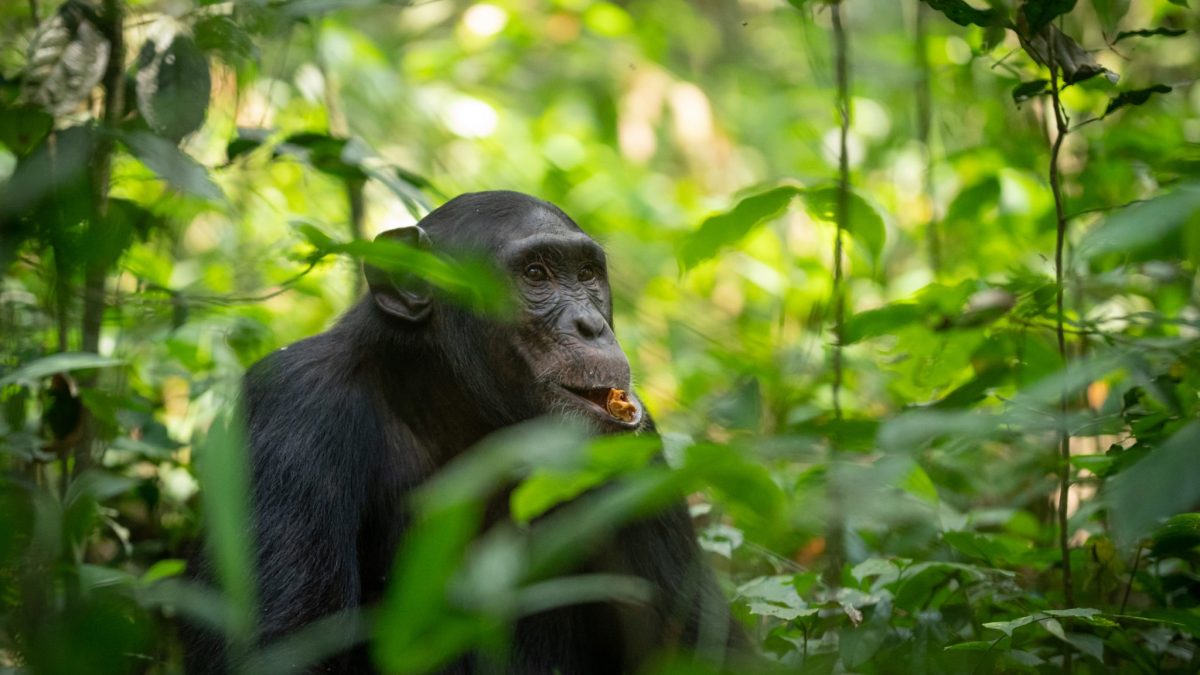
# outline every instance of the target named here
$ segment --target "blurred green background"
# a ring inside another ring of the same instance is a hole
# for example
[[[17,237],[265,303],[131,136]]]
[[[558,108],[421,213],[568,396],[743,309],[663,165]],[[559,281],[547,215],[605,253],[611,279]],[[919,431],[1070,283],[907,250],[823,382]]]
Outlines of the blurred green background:
[[[326,329],[360,292],[361,239],[412,222],[459,192],[513,188],[557,203],[608,250],[619,337],[661,431],[669,473],[646,463],[657,448],[630,440],[595,443],[535,427],[503,438],[423,493],[428,522],[402,554],[389,602],[369,616],[377,661],[386,672],[427,672],[467,649],[501,649],[530,582],[512,566],[522,524],[467,552],[472,519],[489,485],[522,478],[513,512],[524,521],[618,473],[649,502],[665,486],[686,494],[724,588],[762,651],[791,672],[1200,672],[1200,288],[1200,15],[1186,0],[896,0],[714,0],[395,2],[368,0],[11,2],[0,7],[0,658],[0,673],[179,673],[174,617],[197,616],[243,638],[253,631],[238,434],[211,433],[246,367],[274,349]],[[1056,127],[1045,36],[1056,42],[1067,133],[1055,157],[1065,229],[1063,278],[1055,280],[1056,206],[1050,167]],[[222,595],[183,582],[184,559],[205,533],[225,557]],[[251,672],[285,672],[321,654],[321,626],[288,644],[257,651]],[[486,305],[496,295],[465,277],[446,282]],[[708,672],[681,654],[654,672]],[[564,537],[576,524],[548,520],[535,526]],[[597,527],[631,517],[610,503]],[[851,115],[843,144],[839,103],[844,94]],[[844,82],[836,74],[837,51],[847,54]]]

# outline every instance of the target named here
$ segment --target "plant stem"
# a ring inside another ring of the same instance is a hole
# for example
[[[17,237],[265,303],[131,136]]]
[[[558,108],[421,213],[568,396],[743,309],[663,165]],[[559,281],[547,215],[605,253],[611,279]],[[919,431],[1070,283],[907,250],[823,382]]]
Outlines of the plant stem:
[[[832,402],[835,418],[840,420],[842,416],[840,398],[843,376],[844,311],[843,231],[848,227],[849,185],[850,181],[847,150],[850,121],[848,72],[847,63],[847,39],[841,19],[840,3],[831,4],[831,16],[834,40],[837,95],[837,105],[840,118],[839,149],[839,175],[835,217],[836,225],[834,248],[834,271],[832,292],[834,305],[833,385]]]
[[[41,24],[39,1],[37,0],[29,0],[29,5],[31,17],[35,27]]]
[[[926,233],[929,262],[935,280],[941,275],[941,245],[933,179],[933,170],[934,164],[930,141],[932,122],[932,94],[925,21],[928,10],[922,0],[917,0],[915,22],[915,59],[919,75],[916,96],[918,139],[924,149],[926,162],[924,183],[926,200],[930,210]]]
[[[1124,614],[1126,609],[1127,604],[1136,573],[1140,563],[1143,547],[1138,544],[1135,557],[1130,570],[1129,577],[1124,589],[1118,614]]]
[[[103,80],[103,116],[94,146],[91,164],[91,190],[92,210],[88,226],[91,234],[103,233],[103,221],[107,217],[109,202],[109,187],[115,139],[114,134],[124,110],[124,65],[123,10],[120,0],[105,0],[101,17],[102,30],[110,45],[110,53]],[[90,261],[85,270],[81,332],[81,350],[98,354],[102,321],[105,307],[107,267]],[[84,432],[75,450],[75,475],[91,465],[91,451],[96,433],[90,415],[85,422]],[[80,379],[83,386],[94,385],[95,374]]]
[[[835,57],[837,107],[840,115],[839,156],[839,177],[835,218],[834,266],[832,291],[834,307],[832,366],[833,371],[832,402],[835,421],[842,421],[840,394],[843,382],[844,303],[843,234],[848,224],[849,191],[850,185],[847,144],[850,123],[849,82],[847,63],[847,37],[843,26],[840,2],[830,5]],[[826,580],[831,584],[839,584],[844,555],[844,524],[842,516],[842,500],[833,461],[837,454],[839,430],[835,427],[832,438],[827,488],[829,511],[826,536],[826,550],[828,558]]]
[[[1056,134],[1052,145],[1049,166],[1049,180],[1054,199],[1056,215],[1055,275],[1056,287],[1056,335],[1059,354],[1065,369],[1070,367],[1066,346],[1064,323],[1064,253],[1067,223],[1059,169],[1059,156],[1062,145],[1069,131],[1069,126],[1061,105],[1057,64],[1055,58],[1055,30],[1048,30],[1048,65],[1050,70],[1051,100],[1056,126]],[[1057,514],[1062,571],[1062,578],[1065,606],[1069,608],[1075,606],[1071,571],[1068,523],[1068,501],[1070,482],[1070,437],[1067,427],[1068,396],[1064,382],[1059,401],[1060,413],[1058,436],[1058,449],[1059,477]],[[1072,670],[1072,658],[1070,648],[1064,645],[1064,672],[1069,674]]]

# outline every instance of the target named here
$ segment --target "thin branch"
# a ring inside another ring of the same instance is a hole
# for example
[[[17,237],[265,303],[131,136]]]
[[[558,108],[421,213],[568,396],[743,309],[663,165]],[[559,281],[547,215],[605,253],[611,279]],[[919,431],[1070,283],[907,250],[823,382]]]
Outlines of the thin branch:
[[[834,311],[832,362],[833,374],[832,403],[835,420],[840,421],[842,417],[840,395],[843,382],[843,359],[845,300],[843,260],[843,235],[848,226],[850,178],[848,160],[848,136],[850,123],[849,80],[847,61],[847,38],[842,21],[840,2],[831,5],[831,12],[835,57],[836,99],[841,120],[839,140],[839,177],[835,217],[836,223],[834,251],[833,293]],[[826,488],[829,507],[825,549],[829,558],[825,579],[831,585],[839,583],[844,556],[844,522],[841,505],[843,500],[835,473],[831,470]],[[838,432],[835,427],[830,458],[831,466],[838,449]]]
[[[1063,143],[1069,131],[1069,124],[1061,104],[1055,45],[1057,32],[1049,29],[1048,61],[1050,77],[1052,105],[1057,132],[1052,145],[1049,166],[1049,178],[1055,204],[1056,222],[1055,269],[1056,291],[1056,335],[1059,354],[1065,367],[1069,367],[1063,318],[1064,308],[1064,254],[1067,226],[1059,165],[1059,157]],[[1068,500],[1071,474],[1070,463],[1070,436],[1066,424],[1068,405],[1068,394],[1065,387],[1060,394],[1060,416],[1058,438],[1059,484],[1057,513],[1064,599],[1067,608],[1075,606],[1072,580],[1068,526]],[[1069,647],[1063,645],[1064,672],[1070,674],[1072,670],[1072,655]]]
[[[88,227],[94,237],[101,236],[104,221],[108,215],[110,181],[115,139],[112,132],[117,128],[124,111],[124,9],[120,0],[104,0],[101,29],[110,46],[109,58],[103,78],[103,117],[94,147],[91,168],[92,209]],[[98,353],[102,322],[105,309],[107,267],[91,262],[85,270],[80,346],[84,352]],[[94,423],[88,415],[84,434],[76,447],[74,471],[77,475],[91,464],[91,453],[95,438]],[[83,386],[94,385],[96,374],[80,379]]]
[[[839,177],[835,218],[836,226],[834,249],[834,267],[833,286],[834,316],[833,375],[832,402],[835,418],[840,420],[842,416],[840,394],[843,382],[844,305],[843,234],[848,227],[849,194],[848,137],[850,122],[848,71],[847,66],[847,40],[841,18],[840,3],[836,3],[831,6],[831,17],[834,37],[837,104],[840,120],[839,147]]]
[[[930,211],[926,234],[928,248],[929,262],[935,280],[941,275],[941,249],[935,190],[933,179],[934,160],[930,141],[933,113],[930,67],[928,56],[925,19],[928,11],[924,3],[918,0],[916,4],[915,31],[915,56],[919,77],[916,99],[917,113],[917,131],[918,139],[924,148],[926,161],[925,174],[925,195]]]
[[[1140,544],[1138,544],[1134,560],[1129,573],[1129,578],[1124,589],[1118,614],[1124,614],[1137,570],[1140,564],[1143,548]]]
[[[38,0],[29,0],[30,13],[35,26],[39,26],[41,22],[39,2]]]

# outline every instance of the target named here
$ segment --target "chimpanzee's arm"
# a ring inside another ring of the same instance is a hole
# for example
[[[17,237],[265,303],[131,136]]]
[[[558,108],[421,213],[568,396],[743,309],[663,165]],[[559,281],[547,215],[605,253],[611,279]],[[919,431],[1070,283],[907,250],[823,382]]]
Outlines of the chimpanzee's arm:
[[[259,645],[269,644],[324,616],[359,605],[361,592],[358,551],[360,526],[368,506],[368,480],[380,478],[375,470],[381,437],[369,401],[361,389],[351,386],[345,373],[331,367],[311,340],[288,348],[295,353],[277,352],[247,373],[244,391],[252,474],[252,534],[256,551],[259,607]],[[352,672],[344,656],[323,666],[322,672]]]

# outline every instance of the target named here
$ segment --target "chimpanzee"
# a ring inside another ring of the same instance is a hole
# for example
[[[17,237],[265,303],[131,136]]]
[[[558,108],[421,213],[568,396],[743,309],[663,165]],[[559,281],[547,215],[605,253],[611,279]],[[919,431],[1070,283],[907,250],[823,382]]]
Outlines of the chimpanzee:
[[[522,193],[495,191],[461,195],[430,213],[417,225],[380,234],[453,256],[485,255],[516,289],[517,311],[505,319],[480,315],[439,297],[419,279],[366,266],[370,292],[329,331],[278,350],[252,367],[245,378],[243,395],[252,470],[253,536],[257,554],[262,645],[326,615],[379,601],[406,524],[406,496],[443,465],[492,432],[542,415],[567,413],[586,419],[597,433],[654,432],[650,417],[632,391],[630,366],[613,333],[612,306],[604,250],[558,207]],[[601,602],[558,609],[524,619],[517,626],[508,662],[499,666],[501,673],[578,675],[638,672],[660,649],[694,649],[712,626],[719,626],[716,652],[744,652],[745,638],[704,561],[683,501],[671,508],[623,527],[605,549],[602,571],[643,577],[657,590],[655,602],[634,612]],[[225,672],[219,641],[203,636],[190,641],[189,672]],[[366,649],[361,647],[322,665],[321,672],[374,673]],[[446,670],[453,673],[496,672],[469,656]],[[606,402],[616,389],[631,393],[625,410],[611,412]]]

